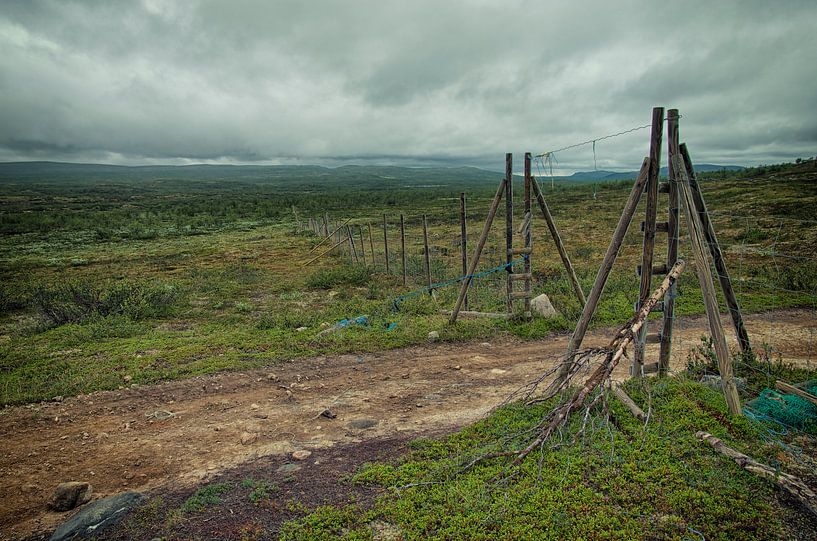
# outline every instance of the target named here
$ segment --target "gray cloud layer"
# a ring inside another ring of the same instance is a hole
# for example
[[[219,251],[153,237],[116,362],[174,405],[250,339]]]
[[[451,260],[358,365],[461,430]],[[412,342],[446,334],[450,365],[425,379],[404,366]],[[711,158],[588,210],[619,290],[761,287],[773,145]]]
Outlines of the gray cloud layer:
[[[668,7],[655,2],[591,2],[277,1],[19,1],[0,4],[0,160],[39,159],[125,163],[161,163],[208,162],[462,164],[497,167],[505,151],[544,151],[649,122],[652,105],[678,107],[683,115],[681,132],[698,162],[754,164],[817,154],[817,32],[817,1],[677,2]],[[598,168],[633,168],[647,151],[646,130],[597,144]],[[558,154],[559,167],[585,169],[594,165],[591,147]]]

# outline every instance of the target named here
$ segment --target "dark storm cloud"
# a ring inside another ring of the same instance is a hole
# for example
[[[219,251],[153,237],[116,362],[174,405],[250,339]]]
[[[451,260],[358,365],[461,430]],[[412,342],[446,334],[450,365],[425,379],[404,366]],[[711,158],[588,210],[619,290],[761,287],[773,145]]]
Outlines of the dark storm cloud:
[[[817,15],[815,2],[689,2],[659,9],[653,2],[362,2],[175,1],[107,2],[4,2],[0,8],[0,159],[107,160],[120,163],[211,161],[306,163],[375,163],[499,165],[505,151],[545,151],[649,122],[652,105],[678,107],[682,114],[682,133],[697,161],[750,164],[814,155],[817,144],[815,37],[812,27]],[[596,162],[600,168],[633,168],[646,152],[646,131],[597,143]],[[556,155],[562,169],[593,167],[591,146]]]

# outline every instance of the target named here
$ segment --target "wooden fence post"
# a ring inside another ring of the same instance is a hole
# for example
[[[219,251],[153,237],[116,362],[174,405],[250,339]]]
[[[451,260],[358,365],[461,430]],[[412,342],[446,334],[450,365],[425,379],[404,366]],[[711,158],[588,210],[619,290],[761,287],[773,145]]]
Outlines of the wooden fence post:
[[[350,249],[350,258],[353,257],[353,263],[358,263],[358,256],[351,230],[351,226],[347,226],[346,231],[348,238]]]
[[[431,293],[430,289],[432,285],[432,281],[430,263],[430,257],[428,237],[427,218],[425,214],[423,214],[423,229],[424,251],[424,259],[425,269],[427,281],[427,285],[429,289],[429,293]]]
[[[689,180],[681,156],[677,154],[673,157],[672,165],[680,190],[680,198],[683,204],[685,217],[689,228],[690,238],[695,259],[695,265],[702,293],[720,374],[722,387],[730,412],[736,416],[742,414],[740,400],[733,375],[731,356],[725,338],[720,316],[709,260],[704,245],[706,241],[699,215],[696,211]]]
[[[680,201],[678,184],[672,161],[679,150],[679,127],[678,123],[679,117],[677,109],[668,109],[667,114],[668,156],[668,178],[669,192],[668,203],[669,207],[668,222],[667,266],[672,266],[678,258],[678,241],[680,225],[679,220]],[[659,375],[666,373],[669,367],[671,352],[674,317],[674,302],[678,287],[674,284],[664,300],[663,323],[661,335],[659,358]]]
[[[461,242],[462,270],[463,276],[467,275],[468,269],[467,246],[467,230],[466,197],[465,191],[460,193],[460,208]],[[464,302],[464,306],[465,310],[468,310],[468,296],[466,295]]]
[[[370,252],[372,261],[372,265],[374,268],[375,262],[375,253],[373,244],[373,240],[372,227],[371,222],[367,222],[369,236]]]
[[[633,216],[644,189],[649,172],[651,160],[648,156],[643,162],[638,176],[634,184],[594,283],[593,287],[586,303],[579,321],[569,343],[565,359],[562,363],[556,379],[552,385],[558,386],[566,377],[574,356],[580,347],[592,317],[597,307],[599,300]]]
[[[363,229],[361,225],[358,225],[360,244],[361,242],[361,256],[363,265],[366,266],[365,245],[364,240]]]
[[[403,286],[407,286],[407,270],[406,261],[405,238],[405,223],[404,216],[401,212],[400,219],[401,243],[402,272],[402,278]]]
[[[527,252],[524,261],[524,285],[527,295],[524,299],[524,317],[529,319],[532,317],[531,308],[532,276],[531,262],[532,252],[532,220],[531,197],[531,165],[532,157],[530,152],[524,153],[524,214],[523,223],[525,227],[522,233],[524,242],[524,247]]]
[[[646,208],[643,232],[643,248],[641,264],[640,289],[638,301],[636,305],[636,312],[640,309],[642,304],[651,295],[651,282],[656,231],[659,174],[660,170],[664,115],[664,107],[654,107],[652,114],[652,120],[650,146],[649,154],[651,163],[646,186]],[[641,328],[635,344],[631,373],[634,376],[641,376],[643,367],[645,343],[648,326],[646,322]],[[667,269],[672,267],[668,264]]]
[[[383,228],[384,250],[385,263],[386,275],[390,274],[389,250],[388,246],[387,227],[387,222],[386,215],[384,212],[383,217]]]
[[[513,313],[513,281],[511,277],[513,269],[510,265],[513,260],[513,188],[512,165],[512,153],[506,153],[505,166],[505,193],[506,213],[505,220],[506,254],[506,266],[507,298],[507,313]]]
[[[505,178],[501,182],[493,199],[475,251],[470,262],[465,278],[463,280],[455,306],[452,311],[449,323],[455,323],[463,302],[471,283],[473,275],[477,266],[489,232],[505,189]]]

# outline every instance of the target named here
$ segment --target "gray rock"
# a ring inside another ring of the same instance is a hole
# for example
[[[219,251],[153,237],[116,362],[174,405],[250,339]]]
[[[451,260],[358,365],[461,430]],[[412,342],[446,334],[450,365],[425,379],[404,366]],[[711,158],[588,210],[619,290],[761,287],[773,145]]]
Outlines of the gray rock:
[[[86,482],[65,482],[59,484],[54,491],[48,503],[49,507],[56,511],[67,511],[84,504],[91,500],[92,486]]]
[[[700,383],[717,391],[722,391],[721,379],[721,375],[716,375],[706,374],[701,377]],[[744,390],[746,386],[746,379],[741,377],[734,377],[735,383],[738,390]]]
[[[356,429],[368,429],[373,427],[377,425],[378,421],[373,419],[355,419],[357,420],[352,420],[349,424],[350,427]]]
[[[542,294],[531,299],[531,310],[533,313],[545,318],[553,318],[559,315],[553,306],[549,298],[546,294]]]
[[[143,494],[136,492],[126,492],[98,500],[84,508],[58,527],[51,537],[49,541],[64,541],[89,537],[97,534],[102,530],[116,524],[134,508],[144,502],[146,498]]]
[[[437,342],[440,340],[440,336],[438,331],[430,331],[427,336],[428,343],[429,342]]]

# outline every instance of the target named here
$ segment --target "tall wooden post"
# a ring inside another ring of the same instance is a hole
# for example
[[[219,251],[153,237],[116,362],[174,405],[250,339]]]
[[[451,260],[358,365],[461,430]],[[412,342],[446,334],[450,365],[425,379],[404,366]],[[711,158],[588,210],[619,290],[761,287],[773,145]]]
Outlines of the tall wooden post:
[[[374,268],[375,262],[375,255],[373,243],[373,235],[371,222],[367,222],[369,237],[370,253],[371,255],[372,265]]]
[[[386,275],[390,274],[390,269],[389,252],[387,230],[387,222],[386,215],[384,212],[383,217],[383,228],[384,250],[385,263]]]
[[[324,231],[324,235],[329,235],[329,222],[328,213],[325,213],[323,219]]]
[[[650,157],[645,157],[640,172],[635,182],[618,223],[612,239],[597,275],[592,289],[585,305],[579,321],[569,343],[565,358],[556,379],[552,384],[551,389],[558,387],[567,376],[575,354],[580,347],[598,303],[624,238],[644,189],[650,169]]]
[[[664,107],[654,107],[652,114],[652,120],[650,146],[649,154],[651,162],[646,188],[646,209],[644,225],[643,251],[641,263],[640,290],[638,301],[635,307],[636,314],[640,309],[642,305],[651,294],[651,284],[656,228],[658,193],[664,113]],[[631,374],[636,377],[641,375],[644,362],[644,348],[648,325],[646,321],[639,331],[635,346]],[[672,265],[667,265],[668,270]]]
[[[686,172],[682,157],[676,153],[671,163],[680,191],[680,198],[683,204],[685,217],[689,228],[690,238],[695,259],[695,265],[702,293],[720,374],[722,387],[730,413],[737,416],[742,414],[740,401],[733,374],[731,355],[727,346],[723,329],[709,261],[705,244],[706,240],[700,218],[695,206],[689,181]]]
[[[363,265],[366,266],[365,245],[364,240],[363,229],[361,225],[358,225],[358,229],[360,242],[361,252],[360,250]]]
[[[667,258],[666,266],[671,267],[678,260],[679,215],[679,191],[675,169],[672,164],[674,156],[679,153],[679,140],[678,109],[668,109],[667,114],[668,152],[668,166],[669,209],[667,225],[668,233]],[[659,375],[666,374],[669,368],[671,353],[672,337],[674,318],[674,301],[677,294],[677,284],[673,284],[664,299],[663,323],[660,340],[659,365]]]
[[[701,191],[694,170],[692,162],[685,143],[678,147],[684,164],[696,209],[703,227],[703,231],[713,259],[719,280],[734,326],[741,351],[746,354],[752,353],[748,335],[743,320],[741,311],[722,252]]]
[[[463,302],[471,283],[473,275],[477,266],[489,232],[497,211],[504,192],[506,180],[504,178],[500,184],[490,206],[488,214],[476,248],[461,286],[457,300],[449,321],[451,324],[455,323]]]
[[[424,252],[424,260],[427,283],[427,287],[430,289],[432,285],[432,281],[430,263],[430,255],[428,237],[427,218],[425,214],[423,214],[423,230]]]
[[[531,181],[532,176],[531,167],[531,163],[532,157],[530,152],[526,152],[524,156],[524,222],[526,226],[523,232],[524,247],[527,252],[524,262],[524,285],[527,295],[524,299],[524,315],[527,319],[532,317],[531,308],[532,276],[531,264],[532,248],[532,232]]]
[[[505,168],[505,200],[506,206],[505,229],[506,245],[507,283],[507,310],[510,314],[513,310],[513,280],[511,276],[513,269],[510,265],[513,260],[513,191],[512,164],[512,153],[506,153]]]
[[[355,264],[357,261],[357,256],[355,247],[351,232],[351,227],[347,225],[345,228],[346,230],[346,234],[349,246],[350,264]]]
[[[466,200],[466,196],[465,192],[461,192],[460,197],[460,214],[461,236],[461,244],[462,270],[463,276],[467,275],[468,269],[467,246],[467,223]],[[465,296],[464,303],[465,310],[468,310],[468,295]]]
[[[403,286],[407,286],[407,271],[405,243],[405,223],[404,216],[401,212],[400,219],[401,245],[402,271],[402,280]]]

